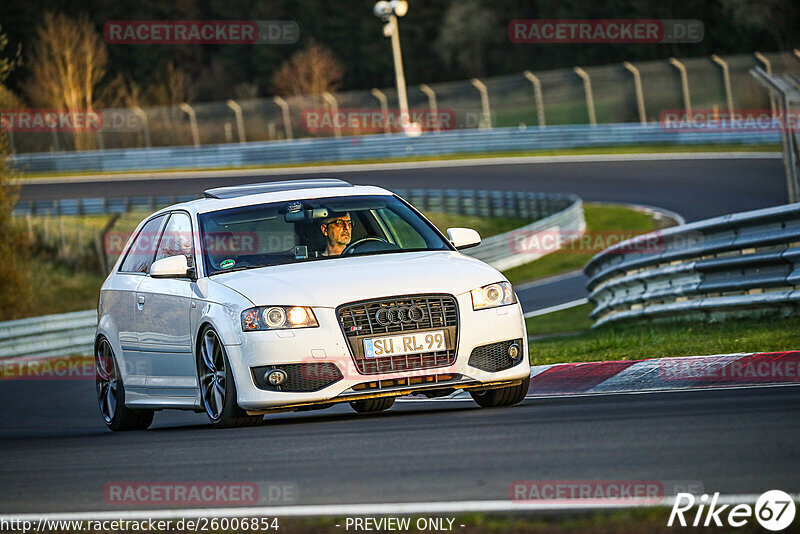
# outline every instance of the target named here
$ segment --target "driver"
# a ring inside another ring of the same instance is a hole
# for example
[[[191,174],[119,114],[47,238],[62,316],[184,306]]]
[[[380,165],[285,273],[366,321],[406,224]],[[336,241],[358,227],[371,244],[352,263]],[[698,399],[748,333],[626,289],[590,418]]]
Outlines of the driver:
[[[330,214],[330,216],[322,220],[320,230],[324,237],[326,242],[326,249],[322,253],[323,256],[340,256],[351,240],[352,228],[352,222],[349,213],[346,212],[338,214]]]

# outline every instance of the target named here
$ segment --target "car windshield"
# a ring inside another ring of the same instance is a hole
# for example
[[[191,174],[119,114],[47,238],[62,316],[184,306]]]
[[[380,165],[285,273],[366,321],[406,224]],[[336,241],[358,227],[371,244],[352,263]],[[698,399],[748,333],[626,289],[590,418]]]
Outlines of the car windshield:
[[[287,201],[252,205],[200,214],[199,219],[205,269],[209,275],[244,269],[334,258],[344,256],[356,256],[431,250],[453,250],[449,243],[432,225],[404,202],[392,195],[375,196],[353,196]]]

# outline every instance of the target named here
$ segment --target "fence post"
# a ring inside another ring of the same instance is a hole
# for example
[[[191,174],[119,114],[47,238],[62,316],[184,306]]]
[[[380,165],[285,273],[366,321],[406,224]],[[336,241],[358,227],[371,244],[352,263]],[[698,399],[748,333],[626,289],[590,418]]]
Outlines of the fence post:
[[[481,103],[483,119],[483,128],[492,129],[491,117],[491,113],[487,88],[483,82],[476,78],[471,79],[471,83],[479,92],[481,96]]]
[[[388,121],[388,103],[386,95],[383,92],[376,88],[371,89],[371,94],[379,101],[384,124],[384,133],[389,135],[390,131]]]
[[[596,126],[597,122],[596,117],[592,90],[590,77],[586,71],[579,67],[574,67],[574,72],[582,78],[584,87],[589,118],[589,121],[592,126]]]
[[[771,63],[769,59],[758,51],[754,53],[755,58],[760,61],[764,64],[766,74],[771,76]],[[770,99],[771,113],[772,117],[775,117],[776,105],[775,97],[770,91]]]
[[[438,107],[435,93],[433,89],[426,84],[422,84],[420,88],[427,97],[429,105],[430,112],[433,117],[434,123],[434,132],[440,132],[440,122],[438,114]]]
[[[527,70],[523,72],[523,76],[532,83],[534,91],[534,98],[537,111],[537,115],[539,126],[543,128],[546,126],[545,121],[545,115],[540,79],[530,71]]]
[[[284,126],[285,135],[287,140],[293,140],[293,135],[292,126],[290,118],[290,112],[288,103],[283,98],[279,96],[274,96],[273,101],[281,108]]]
[[[689,121],[692,121],[692,111],[688,81],[687,73],[684,65],[674,57],[669,59],[669,61],[679,72],[681,77],[681,83],[684,103]]]
[[[338,138],[341,137],[341,129],[337,122],[336,118],[338,114],[338,104],[336,99],[333,94],[328,91],[322,92],[322,96],[326,103],[330,106],[333,117],[334,136]]]
[[[639,69],[629,62],[625,61],[623,65],[633,76],[638,112],[641,124],[646,125],[647,123],[641,78]]]
[[[180,109],[188,115],[190,119],[190,123],[193,140],[195,148],[200,146],[199,136],[199,132],[196,119],[196,115],[194,110],[189,104],[185,102],[180,104]]]
[[[722,68],[724,85],[729,115],[732,117],[734,110],[733,102],[730,79],[728,64],[717,55],[715,54],[711,56],[712,60]]]
[[[151,140],[147,115],[145,111],[139,106],[132,107],[134,113],[142,120],[142,128],[145,146],[149,148],[151,147]]]
[[[245,130],[243,119],[242,110],[241,106],[236,102],[232,99],[227,100],[227,106],[233,110],[235,114],[236,118],[237,127],[239,140],[240,144],[246,143]]]

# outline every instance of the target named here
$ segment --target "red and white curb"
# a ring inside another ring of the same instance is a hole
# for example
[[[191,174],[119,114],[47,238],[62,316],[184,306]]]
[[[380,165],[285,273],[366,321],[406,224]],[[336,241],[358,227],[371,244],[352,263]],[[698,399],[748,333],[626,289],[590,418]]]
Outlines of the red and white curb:
[[[660,391],[708,388],[795,384],[800,383],[800,351],[745,353],[684,357],[674,357],[628,361],[614,361],[560,364],[533,367],[529,396]]]
[[[555,364],[532,367],[531,374],[532,379],[527,397],[537,397],[621,393],[658,392],[662,391],[800,384],[800,350],[762,353],[744,353],[648,359]],[[449,396],[436,399],[428,399],[417,396],[403,398],[399,400],[470,400],[466,391],[458,391]]]

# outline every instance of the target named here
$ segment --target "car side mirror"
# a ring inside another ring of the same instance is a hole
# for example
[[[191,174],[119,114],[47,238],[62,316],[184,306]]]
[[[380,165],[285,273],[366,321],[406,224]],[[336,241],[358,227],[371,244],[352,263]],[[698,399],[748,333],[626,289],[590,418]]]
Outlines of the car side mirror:
[[[156,261],[151,265],[149,275],[154,278],[194,278],[194,268],[190,268],[186,256],[182,255],[177,255],[160,259]]]
[[[461,250],[473,247],[479,245],[481,242],[481,238],[479,234],[476,230],[468,228],[447,228],[447,234],[450,241],[457,250]]]

